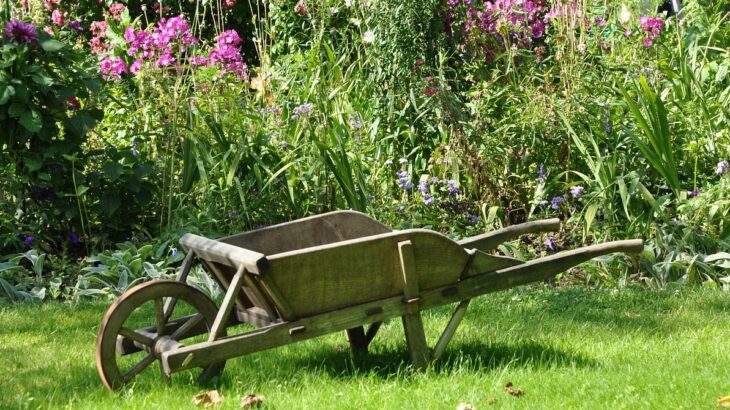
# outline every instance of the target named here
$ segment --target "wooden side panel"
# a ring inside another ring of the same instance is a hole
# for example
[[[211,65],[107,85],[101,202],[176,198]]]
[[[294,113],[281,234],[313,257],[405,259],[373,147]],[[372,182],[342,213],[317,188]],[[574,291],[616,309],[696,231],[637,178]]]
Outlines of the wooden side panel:
[[[468,277],[491,272],[501,269],[522,264],[524,262],[516,259],[504,256],[491,255],[475,249],[467,251],[472,255],[472,259],[462,277]]]
[[[362,213],[353,211],[337,211],[329,213],[302,219],[220,239],[218,241],[269,255],[322,245],[374,235],[392,232],[390,228]]]
[[[471,257],[463,248],[448,238],[435,232],[426,230],[405,230],[296,251],[269,256],[268,280],[272,281],[287,301],[297,318],[402,294],[402,273],[397,243],[410,240],[412,244],[419,289],[425,290],[456,283]]]

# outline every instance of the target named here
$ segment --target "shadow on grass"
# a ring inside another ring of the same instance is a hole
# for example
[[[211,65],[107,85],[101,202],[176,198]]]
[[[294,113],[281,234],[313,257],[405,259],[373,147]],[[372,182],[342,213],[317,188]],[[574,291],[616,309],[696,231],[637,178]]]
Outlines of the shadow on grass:
[[[549,368],[558,367],[594,367],[598,365],[596,361],[576,353],[564,351],[535,342],[527,342],[516,344],[492,344],[476,342],[458,343],[454,342],[447,349],[442,357],[430,366],[429,371],[438,374],[448,374],[456,370],[485,371],[502,368],[507,366],[514,367]],[[411,372],[410,357],[404,341],[403,347],[383,350],[374,346],[371,353],[352,354],[349,349],[338,351],[328,345],[324,344],[306,354],[290,357],[286,365],[301,369],[323,371],[336,378],[356,377],[365,373],[385,379]]]

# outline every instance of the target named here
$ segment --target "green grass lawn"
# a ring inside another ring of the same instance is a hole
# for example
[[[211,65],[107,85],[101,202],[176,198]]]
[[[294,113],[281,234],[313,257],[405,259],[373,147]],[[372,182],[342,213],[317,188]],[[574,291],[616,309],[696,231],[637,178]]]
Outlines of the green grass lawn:
[[[557,289],[539,286],[485,296],[475,300],[442,360],[423,373],[411,372],[400,320],[388,321],[371,346],[370,356],[352,358],[342,333],[230,360],[216,388],[226,397],[220,408],[238,408],[241,397],[251,393],[264,394],[266,407],[280,409],[303,408],[392,408],[455,409],[460,402],[470,403],[478,408],[586,408],[615,409],[718,408],[717,399],[730,394],[730,293],[687,288],[669,291],[629,290]],[[161,381],[156,368],[151,367],[121,393],[106,392],[98,378],[94,360],[96,332],[107,304],[43,304],[0,307],[0,368],[2,384],[0,408],[192,408],[192,397],[205,389],[193,383],[193,372],[175,373],[170,386]],[[426,312],[427,335],[432,345],[451,314],[447,307]],[[524,390],[523,397],[512,397],[503,390],[507,381]]]

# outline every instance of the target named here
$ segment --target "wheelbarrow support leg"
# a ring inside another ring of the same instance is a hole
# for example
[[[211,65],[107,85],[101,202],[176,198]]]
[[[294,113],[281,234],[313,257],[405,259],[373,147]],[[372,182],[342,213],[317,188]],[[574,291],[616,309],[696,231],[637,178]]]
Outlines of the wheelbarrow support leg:
[[[404,302],[408,305],[406,314],[402,317],[404,330],[412,361],[414,368],[421,370],[427,367],[430,360],[430,354],[426,339],[422,320],[419,309],[419,291],[412,245],[410,241],[398,242],[403,277],[404,291]]]
[[[456,309],[433,350],[431,357],[432,361],[438,360],[445,350],[448,344],[452,338],[465,314],[471,299],[468,299],[461,302]]]

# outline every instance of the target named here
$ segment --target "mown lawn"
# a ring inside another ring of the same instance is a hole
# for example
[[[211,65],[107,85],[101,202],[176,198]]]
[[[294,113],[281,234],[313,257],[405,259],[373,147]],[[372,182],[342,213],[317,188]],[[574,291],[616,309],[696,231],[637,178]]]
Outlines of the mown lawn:
[[[422,374],[410,372],[400,320],[389,321],[373,343],[370,356],[352,358],[342,333],[230,360],[217,388],[225,398],[220,408],[238,408],[241,397],[251,393],[264,394],[266,408],[330,408],[455,409],[460,402],[470,403],[478,408],[586,408],[615,409],[718,408],[718,397],[730,395],[730,293],[690,288],[662,291],[631,289],[618,291],[577,288],[560,289],[538,286],[485,296],[475,301],[441,362]],[[36,304],[0,307],[0,370],[2,377],[0,408],[193,408],[192,397],[205,389],[193,383],[191,372],[176,373],[170,386],[164,384],[153,366],[120,394],[106,392],[97,375],[94,360],[96,331],[107,304]],[[441,308],[426,313],[427,332],[432,344],[449,318],[449,309]],[[509,396],[503,389],[507,381],[524,390],[522,397]]]

